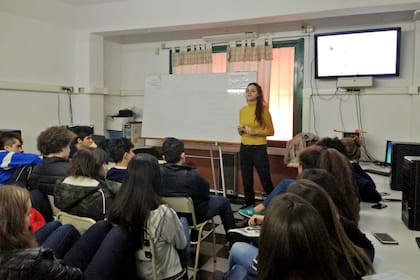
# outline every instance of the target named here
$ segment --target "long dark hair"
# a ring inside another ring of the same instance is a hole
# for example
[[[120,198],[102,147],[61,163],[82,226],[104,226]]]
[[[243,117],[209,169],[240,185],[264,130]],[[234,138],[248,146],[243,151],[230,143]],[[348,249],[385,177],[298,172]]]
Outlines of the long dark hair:
[[[348,237],[341,224],[339,218],[338,211],[333,201],[328,194],[322,187],[311,181],[304,179],[298,179],[290,185],[287,192],[295,194],[300,196],[309,202],[319,213],[322,217],[328,230],[331,243],[331,246],[338,256],[343,256],[347,262],[353,274],[365,275],[371,273],[373,269],[372,263],[364,251],[360,248],[355,246]]]
[[[301,174],[298,175],[297,179],[306,179],[316,183],[326,191],[329,195],[333,201],[338,210],[339,214],[344,217],[351,215],[351,214],[346,207],[346,200],[341,191],[336,180],[329,172],[324,169],[316,168],[309,168],[303,170]]]
[[[263,117],[264,102],[263,95],[262,87],[257,83],[253,82],[254,83],[249,83],[247,87],[251,86],[255,86],[257,90],[258,95],[257,96],[256,103],[255,116],[255,120],[262,126],[264,126],[265,125]]]
[[[331,249],[328,231],[322,218],[315,208],[303,199],[294,194],[284,194],[274,199],[268,208],[265,217],[262,227],[259,247],[258,268],[258,279],[266,280],[271,279],[313,279],[317,280],[326,279],[343,279],[338,268],[335,256]]]
[[[328,148],[322,152],[319,162],[319,168],[325,169],[333,175],[337,182],[344,199],[347,214],[346,217],[351,220],[358,224],[360,216],[360,207],[359,200],[355,185],[353,179],[352,169],[351,164],[345,156],[336,150],[331,148]]]
[[[143,248],[144,235],[144,231],[147,230],[147,220],[151,210],[157,209],[162,202],[160,195],[160,171],[158,161],[154,156],[147,154],[136,154],[130,161],[127,168],[126,174],[122,183],[121,188],[114,199],[108,214],[108,221],[121,225],[129,229],[133,236],[135,247],[137,250]]]
[[[0,250],[4,250],[23,249],[35,247],[36,243],[30,230],[31,229],[25,227],[26,214],[29,210],[28,205],[30,198],[29,192],[25,189],[20,187],[4,185],[0,187]]]

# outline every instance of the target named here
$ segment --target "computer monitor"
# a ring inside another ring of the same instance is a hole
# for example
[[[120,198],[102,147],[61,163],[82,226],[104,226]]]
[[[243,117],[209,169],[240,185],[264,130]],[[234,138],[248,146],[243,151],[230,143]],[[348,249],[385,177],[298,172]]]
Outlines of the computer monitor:
[[[391,164],[392,147],[392,142],[391,140],[387,140],[386,142],[386,146],[385,157],[384,164],[390,166]]]

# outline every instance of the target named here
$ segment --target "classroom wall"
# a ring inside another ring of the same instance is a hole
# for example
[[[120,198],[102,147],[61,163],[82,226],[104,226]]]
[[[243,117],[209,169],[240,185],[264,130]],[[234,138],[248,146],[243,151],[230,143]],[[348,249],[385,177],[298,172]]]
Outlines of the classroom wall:
[[[104,131],[104,119],[122,108],[131,108],[141,116],[143,104],[144,80],[147,73],[168,73],[168,51],[160,49],[162,41],[145,44],[127,44],[111,43],[95,32],[104,32],[140,29],[145,32],[191,28],[238,26],[255,22],[272,22],[278,25],[282,22],[327,17],[333,30],[352,29],[358,25],[340,25],[338,16],[376,12],[405,10],[411,7],[418,7],[418,1],[412,0],[360,1],[356,0],[342,1],[327,0],[314,2],[305,0],[282,3],[274,0],[259,6],[245,0],[239,8],[235,3],[218,1],[200,5],[191,0],[180,3],[166,3],[163,11],[162,3],[154,1],[144,2],[130,0],[111,3],[87,5],[69,5],[59,1],[45,0],[41,6],[22,0],[5,0],[0,2],[0,33],[2,40],[0,47],[0,90],[1,98],[11,104],[20,104],[27,109],[20,121],[11,121],[12,111],[3,110],[0,114],[4,128],[22,127],[29,140],[25,140],[25,146],[35,152],[35,135],[41,130],[34,123],[40,123],[43,127],[53,122],[58,122],[57,103],[59,99],[65,125],[70,117],[67,95],[57,89],[62,85],[74,86],[76,91],[72,98],[74,122],[95,124],[97,134]],[[374,147],[373,153],[381,159],[386,138],[395,138],[405,140],[420,138],[417,125],[417,87],[420,83],[420,29],[418,20],[404,22],[402,69],[400,79],[375,79],[375,87],[361,94],[361,104],[364,128],[368,131],[366,142]],[[339,111],[341,107],[344,128],[353,130],[355,121],[355,104],[350,100],[343,102],[346,97],[329,101],[317,95],[330,95],[335,89],[335,82],[316,82],[312,80],[313,48],[312,34],[302,34],[300,29],[285,34],[270,32],[276,38],[305,37],[304,124],[304,129],[318,132],[322,135],[333,135],[333,128],[342,129]],[[396,103],[401,107],[386,127],[382,118],[390,118],[388,113]],[[312,95],[315,102],[315,120],[309,106]],[[22,91],[16,89],[26,87],[34,91]],[[376,106],[382,102],[385,109]],[[48,104],[49,108],[44,110],[43,104]],[[31,119],[31,126],[25,121]],[[365,28],[376,26],[359,26]]]
[[[60,124],[66,125],[71,124],[69,100],[68,95],[60,90],[60,86],[73,86],[76,92],[80,86],[87,91],[82,94],[72,94],[73,124],[95,124],[95,133],[103,134],[103,121],[104,117],[103,106],[103,95],[97,95],[85,94],[94,91],[94,87],[103,87],[103,51],[103,45],[102,36],[97,36],[81,31],[76,31],[62,24],[53,24],[33,18],[20,16],[0,11],[0,34],[1,38],[0,49],[0,96],[2,103],[2,110],[0,110],[0,128],[22,129],[25,151],[36,152],[36,138],[40,131],[49,126]]]
[[[390,78],[374,78],[374,87],[364,90],[360,94],[360,103],[361,121],[363,128],[368,132],[364,135],[368,152],[374,157],[380,160],[384,159],[385,143],[387,139],[393,140],[420,141],[420,132],[417,120],[420,116],[418,108],[420,96],[415,92],[417,81],[414,70],[420,63],[416,50],[415,42],[418,38],[417,22],[406,22],[395,22],[380,26],[370,25],[336,26],[326,29],[317,30],[318,33],[366,28],[373,28],[393,26],[401,26],[403,30],[401,56],[401,76]],[[312,35],[306,36],[296,31],[296,37],[305,37],[305,61],[303,130],[315,132],[321,136],[337,136],[341,137],[341,133],[335,133],[334,129],[351,131],[359,128],[355,94],[342,93],[336,94],[336,81],[326,81],[313,79],[314,44]],[[144,79],[148,73],[168,73],[169,61],[167,52],[162,50],[159,56],[155,55],[153,49],[160,47],[161,41],[156,43],[120,45],[119,52],[120,58],[118,66],[121,70],[121,88],[139,92],[141,101],[144,88]],[[120,106],[125,97],[112,96],[114,106],[104,105],[110,107]],[[193,41],[184,41],[182,42],[165,42],[169,45],[187,45]],[[285,36],[281,32],[272,36],[280,39]],[[109,50],[105,49],[105,61],[109,55]],[[138,113],[142,110],[142,101],[138,106]],[[288,32],[287,39],[291,38]],[[110,54],[110,58],[116,55]],[[120,103],[114,101],[120,99]]]

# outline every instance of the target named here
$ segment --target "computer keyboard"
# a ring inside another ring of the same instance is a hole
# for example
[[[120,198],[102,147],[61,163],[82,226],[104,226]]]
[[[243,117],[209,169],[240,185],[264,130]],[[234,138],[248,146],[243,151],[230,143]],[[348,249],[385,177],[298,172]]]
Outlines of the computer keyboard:
[[[391,175],[391,171],[380,170],[367,168],[368,169],[362,169],[366,172],[379,175],[385,176],[389,176]]]

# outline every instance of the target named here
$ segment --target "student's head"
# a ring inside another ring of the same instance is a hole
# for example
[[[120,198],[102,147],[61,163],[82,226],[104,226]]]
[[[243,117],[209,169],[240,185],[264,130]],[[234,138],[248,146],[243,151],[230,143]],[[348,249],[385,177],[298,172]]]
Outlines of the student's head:
[[[42,155],[47,156],[54,155],[59,157],[68,158],[70,151],[70,145],[75,136],[75,134],[64,126],[53,126],[48,128],[40,133],[37,139],[37,145],[38,149]]]
[[[354,274],[364,275],[370,272],[372,268],[371,262],[362,249],[356,247],[347,236],[340,222],[338,211],[332,199],[324,189],[314,182],[304,179],[298,179],[289,186],[287,193],[291,193],[300,196],[311,204],[316,209],[323,219],[328,231],[331,244],[331,246],[335,251],[338,256],[344,256],[351,269]]]
[[[133,150],[134,145],[132,143],[130,139],[125,138],[122,138],[118,139],[112,139],[108,142],[108,146],[109,154],[111,158],[115,163],[119,163],[124,162],[126,165],[134,155]]]
[[[5,150],[9,152],[21,152],[23,151],[22,147],[23,143],[21,136],[18,133],[14,132],[4,132],[0,133],[0,150]]]
[[[322,218],[316,209],[299,196],[291,194],[285,194],[275,198],[267,209],[261,231],[258,261],[258,279],[316,279],[343,279],[340,275],[330,243],[328,231]]]
[[[347,156],[349,160],[359,160],[361,155],[360,145],[360,141],[358,137],[345,137],[341,139],[341,142],[345,148],[346,152],[346,156]]]
[[[158,161],[154,156],[147,154],[136,154],[130,161],[128,165],[126,174],[122,183],[121,188],[114,199],[108,215],[108,220],[112,222],[126,227],[132,230],[133,234],[138,237],[135,246],[141,249],[143,242],[143,230],[146,229],[146,221],[149,215],[150,211],[155,209],[161,204],[160,191],[160,171]]]
[[[94,142],[92,138],[93,130],[93,128],[89,126],[74,126],[69,128],[70,130],[76,134],[76,136],[74,139],[74,143],[77,148],[90,148]]]
[[[324,148],[316,145],[313,145],[308,147],[301,150],[299,154],[299,162],[302,169],[303,170],[309,168],[317,168],[319,165],[319,161],[322,151],[323,153]]]
[[[183,159],[185,155],[184,150],[184,146],[183,142],[176,138],[168,137],[170,138],[166,138],[164,142],[162,147],[164,160],[169,163],[177,163],[182,159]]]
[[[352,215],[352,209],[347,209],[347,203],[342,193],[342,187],[339,186],[336,180],[329,172],[324,169],[316,168],[309,168],[304,170],[301,174],[298,175],[297,179],[304,179],[309,180],[317,184],[326,191],[333,201],[337,208],[341,216],[347,217]]]
[[[67,174],[68,176],[83,177],[87,177],[91,178],[96,179],[102,178],[104,175],[102,170],[105,162],[104,157],[103,159],[99,158],[99,155],[96,155],[94,151],[89,149],[79,149],[74,155],[70,163],[69,170],[68,168]]]
[[[264,97],[262,88],[258,83],[252,82],[253,83],[249,83],[246,89],[246,94],[247,102],[252,102],[256,101],[255,118],[255,119],[260,125],[264,126],[264,123],[262,114],[264,102]]]
[[[29,192],[25,189],[20,187],[4,185],[0,187],[0,250],[8,250],[30,248],[35,246],[36,244],[29,229],[29,223],[31,203]]]
[[[323,137],[325,138],[321,138],[316,144],[323,147],[327,148],[331,148],[336,150],[346,156],[347,156],[347,152],[345,147],[341,141],[337,137],[333,138],[327,137]]]
[[[327,170],[336,180],[337,184],[341,189],[343,196],[346,200],[347,208],[352,209],[352,213],[351,217],[345,217],[347,218],[357,223],[358,223],[359,219],[359,214],[360,208],[358,195],[355,188],[353,177],[351,164],[346,157],[335,149],[328,148],[324,150],[321,154],[318,167]]]

